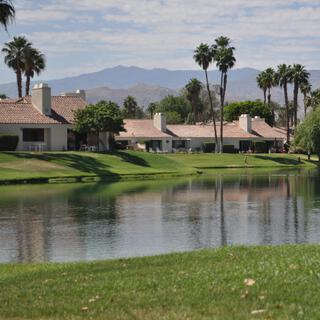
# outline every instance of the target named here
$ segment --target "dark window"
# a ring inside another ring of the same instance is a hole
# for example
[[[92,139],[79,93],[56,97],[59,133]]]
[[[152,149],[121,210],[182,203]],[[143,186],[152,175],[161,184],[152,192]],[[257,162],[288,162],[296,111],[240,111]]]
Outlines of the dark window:
[[[44,129],[23,129],[23,141],[26,142],[44,142]]]

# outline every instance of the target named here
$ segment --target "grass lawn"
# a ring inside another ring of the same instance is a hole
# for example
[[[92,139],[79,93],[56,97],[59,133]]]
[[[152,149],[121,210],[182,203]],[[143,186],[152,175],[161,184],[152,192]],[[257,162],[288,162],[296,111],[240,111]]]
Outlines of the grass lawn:
[[[266,168],[289,167],[299,167],[303,166],[316,167],[314,163],[305,161],[305,158],[298,162],[299,156],[295,155],[279,155],[281,154],[267,155],[215,154],[170,154],[164,155],[136,152],[120,152],[113,154],[105,154],[78,152],[51,152],[41,153],[19,152],[6,153],[2,152],[0,155],[0,181],[56,178],[77,177],[111,177],[116,180],[122,178],[132,176],[137,177],[168,174],[169,175],[184,175],[195,174],[199,171],[221,168]]]
[[[0,265],[0,319],[221,319],[320,319],[320,272],[320,246],[312,245],[295,246],[255,247],[236,247],[196,251],[188,253],[100,262],[67,264]]]

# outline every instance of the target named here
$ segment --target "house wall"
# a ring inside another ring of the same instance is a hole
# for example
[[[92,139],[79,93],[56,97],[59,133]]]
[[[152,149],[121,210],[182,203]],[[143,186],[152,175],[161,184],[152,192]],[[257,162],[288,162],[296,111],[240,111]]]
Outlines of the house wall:
[[[30,150],[30,146],[37,144],[38,143],[27,142],[23,142],[23,128],[44,128],[44,144],[45,142],[44,150],[53,151],[58,151],[67,150],[67,132],[68,128],[73,128],[69,125],[54,125],[32,124],[0,124],[0,133],[6,133],[15,134],[19,136],[19,142],[17,148],[18,151],[26,151]]]

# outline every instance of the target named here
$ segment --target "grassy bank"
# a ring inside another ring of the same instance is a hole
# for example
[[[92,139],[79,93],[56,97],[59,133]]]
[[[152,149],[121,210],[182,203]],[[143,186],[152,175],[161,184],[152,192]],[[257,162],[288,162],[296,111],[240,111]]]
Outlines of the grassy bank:
[[[217,155],[209,154],[172,154],[164,155],[136,152],[120,152],[113,154],[106,154],[75,152],[56,152],[38,153],[22,152],[6,153],[2,152],[0,155],[0,183],[16,181],[14,182],[28,181],[45,182],[49,179],[80,179],[94,177],[104,178],[106,180],[118,180],[124,178],[138,178],[168,175],[185,175],[194,174],[208,170],[220,168],[270,168],[293,167],[315,167],[315,164],[308,162],[303,159],[299,162],[299,156],[293,155],[252,155],[230,154]]]
[[[262,247],[237,247],[152,257],[89,263],[24,265],[0,265],[0,319],[221,319],[320,319],[319,276],[320,246],[303,245],[296,246]]]

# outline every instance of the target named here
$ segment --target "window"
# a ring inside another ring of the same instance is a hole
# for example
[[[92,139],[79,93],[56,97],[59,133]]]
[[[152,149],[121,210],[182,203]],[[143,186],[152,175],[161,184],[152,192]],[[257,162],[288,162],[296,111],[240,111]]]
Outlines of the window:
[[[44,142],[44,129],[23,129],[23,141],[26,142]]]

